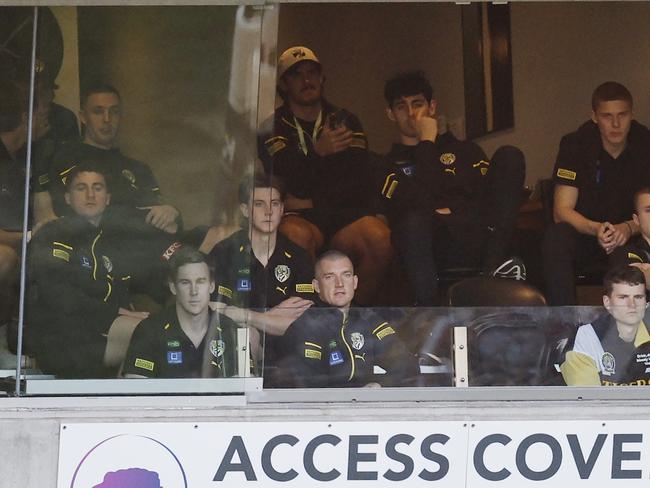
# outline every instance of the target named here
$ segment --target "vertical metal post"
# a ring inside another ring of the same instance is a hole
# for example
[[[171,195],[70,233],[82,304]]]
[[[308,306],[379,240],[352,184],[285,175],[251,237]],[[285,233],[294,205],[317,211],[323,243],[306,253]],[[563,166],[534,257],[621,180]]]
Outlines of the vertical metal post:
[[[24,319],[26,276],[27,240],[29,213],[30,185],[31,171],[32,141],[32,127],[34,107],[34,100],[36,64],[36,50],[38,22],[38,7],[34,7],[32,38],[32,45],[30,75],[28,118],[27,145],[27,150],[25,168],[26,177],[24,187],[23,232],[21,247],[20,281],[19,300],[19,308],[17,350],[16,380],[15,391],[16,396],[20,395],[20,390],[22,370],[22,351]]]
[[[455,387],[469,387],[468,369],[467,327],[454,327],[453,331],[454,371],[454,383]]]
[[[249,329],[241,327],[237,329],[237,347],[238,369],[238,376],[243,378],[250,377],[250,366]]]

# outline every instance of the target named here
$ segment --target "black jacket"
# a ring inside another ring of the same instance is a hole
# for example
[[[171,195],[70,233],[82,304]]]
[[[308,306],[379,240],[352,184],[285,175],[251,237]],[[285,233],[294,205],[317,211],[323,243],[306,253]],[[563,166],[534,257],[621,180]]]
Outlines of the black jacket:
[[[365,133],[357,117],[348,111],[339,109],[323,100],[322,117],[322,124],[326,124],[330,115],[338,112],[338,116],[353,133],[353,139],[350,147],[346,150],[335,154],[322,157],[315,153],[312,140],[313,132],[307,128],[314,126],[303,121],[299,122],[303,129],[303,133],[307,154],[301,147],[298,128],[295,117],[286,104],[277,109],[273,117],[264,123],[258,137],[258,154],[263,163],[266,174],[273,174],[281,178],[287,186],[287,192],[299,198],[312,198],[314,208],[353,209],[376,209],[377,200],[368,183],[376,169],[372,165],[377,163],[369,152]],[[322,130],[322,125],[316,131],[316,139]]]
[[[483,150],[473,142],[457,140],[450,132],[437,136],[435,143],[424,141],[414,146],[395,144],[385,158],[385,168],[379,186],[386,213],[397,219],[402,211],[419,210],[425,212],[431,212],[438,208],[450,208],[454,214],[478,211],[484,203],[488,182],[486,177],[490,164]]]
[[[351,308],[346,321],[339,309],[316,307],[308,310],[290,326],[283,338],[285,349],[284,359],[279,362],[279,374],[274,386],[321,387],[340,387],[363,386],[371,382],[377,382],[385,386],[406,386],[419,372],[417,360],[398,337],[397,332],[389,323],[381,319],[371,308]],[[385,370],[386,374],[374,375],[375,364]]]

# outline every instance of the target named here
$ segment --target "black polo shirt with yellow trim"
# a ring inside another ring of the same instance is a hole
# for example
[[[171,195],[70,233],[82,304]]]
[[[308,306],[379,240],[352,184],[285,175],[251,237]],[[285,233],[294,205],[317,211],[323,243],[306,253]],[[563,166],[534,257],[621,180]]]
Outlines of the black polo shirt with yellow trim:
[[[195,378],[204,377],[213,378],[230,377],[236,374],[236,325],[224,315],[210,313],[208,331],[197,348],[182,329],[178,319],[175,306],[171,306],[160,313],[141,322],[134,331],[125,360],[123,370],[124,374],[134,374],[152,378]]]
[[[634,210],[633,193],[649,183],[650,139],[650,130],[636,121],[632,122],[625,149],[615,160],[603,148],[598,126],[589,120],[576,131],[562,138],[554,170],[553,178],[556,185],[570,186],[578,189],[578,198],[575,209],[579,213],[589,219],[601,222],[619,223],[630,219]]]
[[[312,307],[291,325],[282,339],[286,354],[278,363],[278,371],[273,379],[272,386],[325,387],[363,386],[371,382],[378,382],[385,386],[408,386],[420,372],[417,360],[400,339],[395,326],[386,321],[371,308],[350,308],[347,318],[338,308]],[[374,375],[375,366],[381,367],[386,374]]]
[[[209,254],[215,267],[216,287],[211,301],[219,301],[241,307],[257,309],[272,308],[288,298],[296,296],[312,300],[315,296],[312,283],[313,275],[313,266],[309,253],[278,232],[275,248],[265,268],[253,254],[247,230],[241,230],[215,246]]]

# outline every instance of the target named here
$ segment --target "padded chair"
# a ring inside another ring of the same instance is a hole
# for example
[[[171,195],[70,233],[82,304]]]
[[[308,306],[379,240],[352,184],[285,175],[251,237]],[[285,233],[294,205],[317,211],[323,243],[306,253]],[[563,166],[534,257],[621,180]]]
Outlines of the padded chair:
[[[462,280],[452,285],[447,291],[447,306],[473,307],[530,306],[546,306],[546,299],[540,291],[523,281],[518,281],[509,279],[489,277],[475,277]]]
[[[529,313],[511,312],[500,312],[479,317],[468,324],[469,382],[470,386],[495,386],[538,385],[545,384],[548,373],[548,354],[547,339],[543,327],[542,318]]]

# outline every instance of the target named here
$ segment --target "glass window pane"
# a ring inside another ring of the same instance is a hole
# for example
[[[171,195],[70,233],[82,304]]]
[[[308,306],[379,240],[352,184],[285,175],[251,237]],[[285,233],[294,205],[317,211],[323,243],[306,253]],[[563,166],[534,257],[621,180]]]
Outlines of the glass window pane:
[[[246,175],[254,174],[262,9],[242,6],[179,7],[70,7],[40,8],[58,27],[55,33],[44,30],[38,37],[38,49],[60,41],[61,58],[50,76],[55,83],[47,150],[37,155],[38,185],[34,187],[35,217],[41,226],[30,243],[26,344],[44,378],[28,381],[27,393],[76,392],[243,392],[257,372],[251,360],[246,316],[234,314],[232,304],[219,300],[224,287],[220,279],[226,272],[218,263],[216,280],[213,271],[216,246],[243,225],[237,188]],[[249,266],[250,249],[238,250],[241,270]],[[124,376],[158,379],[143,381],[116,379]],[[195,383],[173,379],[186,377],[198,378]]]

